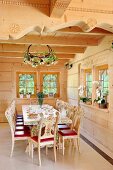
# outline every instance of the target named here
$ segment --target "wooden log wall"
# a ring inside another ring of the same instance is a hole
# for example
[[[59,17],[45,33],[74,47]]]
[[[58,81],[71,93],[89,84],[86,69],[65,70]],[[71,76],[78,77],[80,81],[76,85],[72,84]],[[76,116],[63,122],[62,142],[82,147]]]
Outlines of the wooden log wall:
[[[17,112],[20,113],[22,112],[21,106],[23,105],[21,104],[28,104],[30,103],[29,99],[24,98],[24,99],[17,98],[16,89],[16,72],[36,72],[37,78],[37,88],[39,92],[40,90],[40,73],[43,72],[59,72],[60,74],[60,96],[59,98],[65,101],[67,100],[67,71],[63,66],[63,65],[47,67],[39,68],[32,68],[31,66],[25,65],[21,63],[17,62],[15,62],[16,60],[11,61],[7,59],[7,62],[4,62],[4,60],[0,60],[0,122],[6,122],[6,119],[4,114],[6,109],[11,101],[14,99],[16,99]],[[54,106],[55,104],[55,98],[45,98],[43,103],[47,103]],[[35,99],[31,99],[32,102]]]

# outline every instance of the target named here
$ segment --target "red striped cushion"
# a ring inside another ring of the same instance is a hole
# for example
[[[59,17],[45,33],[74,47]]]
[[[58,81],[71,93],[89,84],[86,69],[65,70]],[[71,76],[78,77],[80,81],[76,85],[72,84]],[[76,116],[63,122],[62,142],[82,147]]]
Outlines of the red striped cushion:
[[[78,134],[73,130],[62,130],[57,132],[59,133],[59,134],[63,136],[74,136]]]
[[[30,137],[30,131],[26,131],[22,130],[23,131],[15,131],[14,137]]]
[[[19,125],[24,125],[24,123],[22,122],[16,122],[16,126]]]

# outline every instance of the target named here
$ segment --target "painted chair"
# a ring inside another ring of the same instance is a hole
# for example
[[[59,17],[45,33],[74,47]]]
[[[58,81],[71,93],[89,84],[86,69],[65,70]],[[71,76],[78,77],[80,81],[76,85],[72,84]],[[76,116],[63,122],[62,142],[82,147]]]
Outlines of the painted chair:
[[[40,149],[42,146],[46,146],[46,155],[47,153],[47,149],[48,145],[51,145],[52,143],[54,150],[54,159],[56,162],[56,134],[58,121],[58,117],[59,113],[56,113],[56,118],[51,116],[50,116],[46,118],[44,118],[42,117],[38,125],[37,124],[38,136],[34,136],[29,139],[29,155],[31,152],[32,160],[33,158],[33,151],[34,147],[38,147],[38,154],[39,164],[41,167],[41,160]]]
[[[62,144],[63,156],[64,154],[64,143],[66,139],[70,139],[77,140],[78,151],[79,149],[79,141],[80,137],[79,139],[80,133],[80,120],[81,116],[79,115],[77,115],[75,119],[74,125],[73,125],[72,129],[60,130],[58,131],[59,139],[59,145],[60,147],[60,143],[62,140]]]
[[[5,115],[8,121],[10,127],[12,139],[12,144],[10,157],[12,157],[13,152],[14,148],[15,141],[24,140],[28,140],[28,139],[30,136],[30,131],[28,127],[24,126],[17,126],[16,124],[17,122],[15,120],[15,116],[13,112],[12,107],[9,106],[7,110],[5,111]]]

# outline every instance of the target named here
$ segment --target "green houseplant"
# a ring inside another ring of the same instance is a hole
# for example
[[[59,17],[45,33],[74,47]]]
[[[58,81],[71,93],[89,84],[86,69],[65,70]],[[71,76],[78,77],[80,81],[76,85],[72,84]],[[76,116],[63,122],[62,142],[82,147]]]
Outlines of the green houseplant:
[[[107,103],[105,99],[103,98],[105,97],[100,98],[99,96],[98,98],[94,100],[94,103],[96,103],[100,109],[101,107],[102,109],[107,108]]]
[[[80,99],[82,102],[90,105],[92,102],[91,98],[85,97],[80,97]]]
[[[44,93],[42,92],[38,92],[37,95],[38,103],[41,107],[42,106],[44,97]]]
[[[107,104],[105,99],[103,98],[101,98],[99,102],[99,108],[103,108],[101,109],[107,108]]]

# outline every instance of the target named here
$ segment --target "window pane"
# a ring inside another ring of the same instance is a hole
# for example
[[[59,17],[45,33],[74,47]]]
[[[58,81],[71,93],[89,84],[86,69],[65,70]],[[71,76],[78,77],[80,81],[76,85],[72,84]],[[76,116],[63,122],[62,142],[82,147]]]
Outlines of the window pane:
[[[86,73],[86,97],[91,98],[92,94],[92,73]]]
[[[19,74],[19,83],[18,81],[19,85],[19,93],[23,91],[25,93],[23,94],[29,93],[34,94],[35,92],[34,78],[35,78],[33,74]]]
[[[99,70],[99,80],[101,87],[101,96],[99,97],[102,97],[106,94],[108,94],[108,88],[109,84],[108,79],[108,73],[107,69],[103,69],[105,70]]]
[[[57,92],[57,81],[58,77],[57,74],[44,74],[43,77],[43,91],[45,95],[46,93],[46,95],[50,93],[56,94]]]

